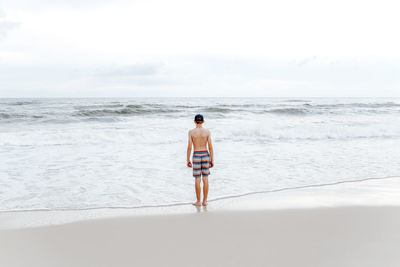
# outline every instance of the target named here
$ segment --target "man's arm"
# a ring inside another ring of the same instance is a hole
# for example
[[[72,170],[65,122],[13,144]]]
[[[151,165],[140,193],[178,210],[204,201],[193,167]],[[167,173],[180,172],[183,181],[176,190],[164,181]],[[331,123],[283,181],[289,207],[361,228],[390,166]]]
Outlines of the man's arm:
[[[211,160],[210,164],[210,168],[212,168],[214,166],[214,162],[213,149],[211,138],[211,133],[209,130],[208,143],[208,147],[210,154],[210,160]]]
[[[191,131],[189,131],[188,136],[188,140],[187,155],[187,165],[188,167],[192,167],[192,165],[190,161],[191,152],[192,148],[192,144]]]

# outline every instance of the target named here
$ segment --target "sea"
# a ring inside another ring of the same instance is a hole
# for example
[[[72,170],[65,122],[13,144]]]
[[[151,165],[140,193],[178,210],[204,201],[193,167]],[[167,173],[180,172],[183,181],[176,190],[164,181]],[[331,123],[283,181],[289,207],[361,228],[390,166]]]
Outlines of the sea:
[[[181,98],[168,97],[164,98],[0,98],[0,211],[83,209],[114,207],[140,207],[178,205],[195,201],[193,171],[185,165],[188,142],[188,131],[196,126],[193,121],[195,114],[204,114],[204,127],[210,130],[213,144],[215,166],[211,169],[209,201],[262,192],[268,192],[351,181],[355,182],[373,178],[380,179],[400,175],[400,98]]]

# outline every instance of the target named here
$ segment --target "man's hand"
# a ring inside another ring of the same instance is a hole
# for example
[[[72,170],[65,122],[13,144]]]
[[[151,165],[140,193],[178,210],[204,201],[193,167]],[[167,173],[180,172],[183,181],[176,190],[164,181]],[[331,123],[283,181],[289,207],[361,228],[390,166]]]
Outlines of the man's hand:
[[[187,161],[187,167],[191,168],[192,166],[192,165],[191,161]]]
[[[214,161],[211,161],[210,163],[210,167],[209,168],[215,167],[214,166]]]

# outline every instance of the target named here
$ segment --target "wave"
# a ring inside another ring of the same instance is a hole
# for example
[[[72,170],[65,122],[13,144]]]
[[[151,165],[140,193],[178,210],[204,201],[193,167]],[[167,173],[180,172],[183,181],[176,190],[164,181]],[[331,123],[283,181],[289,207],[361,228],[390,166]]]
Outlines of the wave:
[[[117,103],[119,104],[107,104],[91,105],[82,105],[74,106],[75,109],[81,110],[97,108],[116,108],[125,107],[123,106],[125,105]]]
[[[291,100],[286,100],[283,102],[311,102],[311,100],[307,100],[295,99],[289,99]]]
[[[0,118],[5,119],[20,118],[24,118],[31,117],[25,114],[6,113],[2,112],[1,112],[0,114]]]
[[[175,113],[180,112],[180,110],[172,109],[149,109],[134,107],[134,108],[126,106],[124,108],[118,109],[102,109],[86,110],[82,110],[74,113],[72,116],[85,117],[97,117],[115,115],[139,115],[152,114],[156,114]]]
[[[135,104],[131,104],[126,106],[127,108],[131,108],[138,109],[145,107],[142,105],[137,104],[133,105]]]
[[[201,111],[213,113],[227,113],[235,111],[244,111],[242,110],[234,109],[234,110],[230,108],[226,108],[218,106],[210,106],[212,107],[203,108]]]
[[[309,103],[313,101],[301,100],[288,100],[283,102],[294,103],[305,103],[301,105],[295,104],[265,104],[216,104],[211,106],[189,105],[177,105],[174,107],[179,108],[192,109],[199,108],[205,111],[215,112],[238,111],[245,109],[249,111],[253,108],[263,109],[278,108],[295,108],[302,107],[303,109],[322,108],[332,109],[349,108],[400,108],[400,103],[391,102],[377,103],[349,103],[327,104],[315,104]]]
[[[20,106],[24,105],[37,104],[41,102],[35,101],[18,101],[16,102],[7,103],[8,105],[15,106]]]
[[[302,108],[277,108],[275,109],[265,110],[265,113],[269,113],[285,115],[302,115],[309,114],[310,112],[309,110]]]
[[[351,103],[329,104],[321,104],[303,103],[306,102],[310,102],[312,101],[298,100],[289,100],[286,102],[300,102],[304,104],[252,104],[233,104],[229,105],[227,104],[207,106],[205,107],[185,105],[181,105],[175,106],[175,108],[184,109],[196,109],[201,112],[210,113],[226,114],[231,113],[246,112],[258,114],[262,113],[266,113],[280,115],[297,116],[304,115],[337,114],[360,113],[364,113],[368,114],[375,113],[391,113],[400,111],[400,104],[395,102],[375,103]]]
[[[28,114],[12,113],[8,113],[0,112],[0,119],[8,120],[21,119],[25,120],[34,119],[39,119],[44,118],[46,117],[42,114],[43,115],[35,114],[36,115]]]
[[[6,102],[0,103],[0,107],[4,105],[0,112],[0,120],[8,123],[16,121],[31,120],[38,122],[55,122],[59,121],[68,122],[75,122],[80,120],[80,117],[86,120],[99,120],[113,117],[117,121],[119,117],[128,116],[155,115],[178,114],[186,115],[198,113],[209,114],[213,116],[222,118],[232,114],[238,115],[245,114],[267,114],[279,116],[295,116],[332,115],[365,114],[369,115],[378,114],[398,114],[400,111],[400,104],[393,101],[365,103],[361,102],[347,103],[322,103],[315,100],[290,99],[279,103],[274,102],[266,103],[212,103],[208,104],[186,103],[131,103],[122,101],[118,102],[87,102],[79,103],[62,101],[60,102],[42,102],[43,106],[25,107],[23,106],[41,102],[35,101],[28,101]]]
[[[315,105],[307,103],[303,106],[314,108],[396,108],[400,107],[400,103],[390,102],[387,102],[383,103],[349,103],[329,104],[315,104]]]

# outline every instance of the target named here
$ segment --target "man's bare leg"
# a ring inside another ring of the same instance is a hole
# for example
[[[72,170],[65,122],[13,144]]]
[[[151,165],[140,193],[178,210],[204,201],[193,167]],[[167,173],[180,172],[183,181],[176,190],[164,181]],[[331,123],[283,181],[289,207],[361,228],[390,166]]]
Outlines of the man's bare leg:
[[[209,186],[208,183],[208,176],[203,176],[203,201],[202,205],[205,206],[207,206],[208,188]]]
[[[201,178],[199,177],[200,178],[195,178],[195,187],[197,202],[193,203],[193,205],[197,206],[201,206],[201,199],[200,201],[201,193],[201,188],[200,184],[201,182]]]

